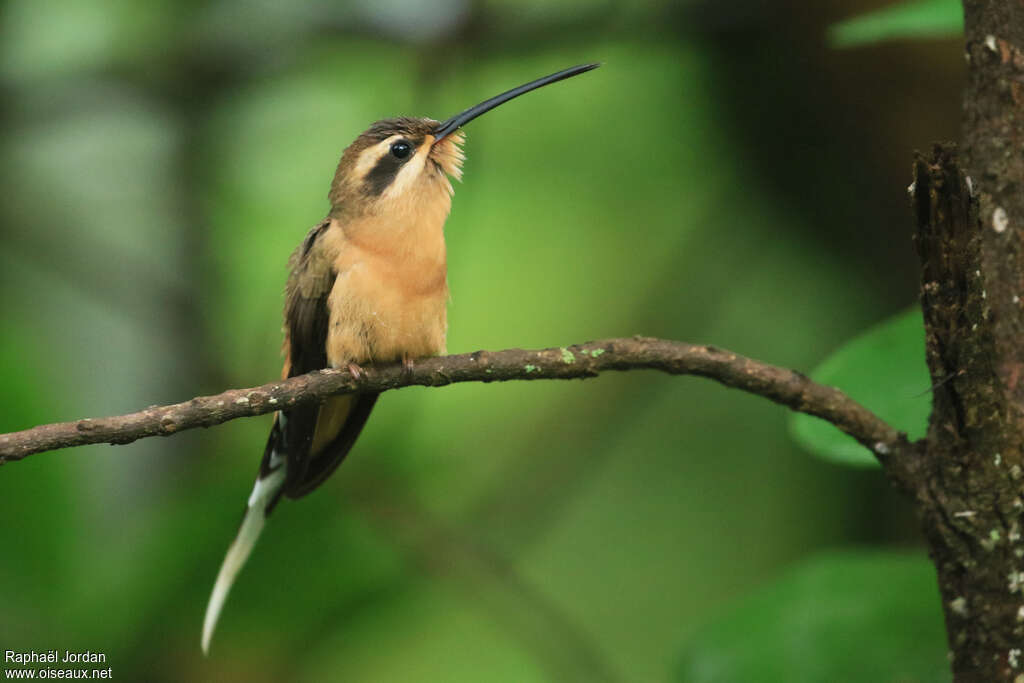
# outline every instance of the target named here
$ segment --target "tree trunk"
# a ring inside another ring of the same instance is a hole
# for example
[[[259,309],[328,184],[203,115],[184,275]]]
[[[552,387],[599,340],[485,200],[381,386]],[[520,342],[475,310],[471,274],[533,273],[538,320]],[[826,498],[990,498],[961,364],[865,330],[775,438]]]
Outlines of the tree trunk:
[[[922,300],[926,329],[927,358],[935,389],[929,433],[913,457],[891,464],[891,475],[910,488],[916,501],[939,580],[955,681],[1024,681],[1024,337],[1024,75],[1024,0],[964,0],[968,83],[966,94],[961,164],[952,145],[936,147],[931,160],[917,159],[911,189],[917,216],[917,245],[922,265]]]

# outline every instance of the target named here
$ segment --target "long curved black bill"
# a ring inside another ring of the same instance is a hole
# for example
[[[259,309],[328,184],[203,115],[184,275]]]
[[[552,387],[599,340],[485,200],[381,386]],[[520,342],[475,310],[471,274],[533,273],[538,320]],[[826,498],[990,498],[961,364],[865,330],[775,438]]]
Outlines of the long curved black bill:
[[[571,67],[538,79],[517,87],[495,96],[456,115],[441,123],[433,133],[436,143],[470,121],[502,104],[523,94],[552,83],[575,76],[598,67],[598,62]]]

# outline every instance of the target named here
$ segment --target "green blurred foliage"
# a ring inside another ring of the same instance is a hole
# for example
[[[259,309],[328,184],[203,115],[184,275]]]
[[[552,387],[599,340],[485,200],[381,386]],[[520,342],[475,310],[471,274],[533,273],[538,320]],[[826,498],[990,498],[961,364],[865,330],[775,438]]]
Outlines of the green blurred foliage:
[[[880,323],[845,344],[812,372],[811,376],[815,381],[839,388],[897,429],[906,433],[910,441],[925,437],[931,406],[930,378],[924,355],[924,324],[920,308],[915,306],[909,310]],[[790,418],[790,430],[797,442],[816,455],[843,464],[866,467],[878,467],[875,455],[851,437],[825,421],[805,414],[793,413]]]
[[[942,37],[963,34],[963,9],[960,0],[915,0],[896,4],[850,18],[833,25],[829,32],[830,41],[837,47],[851,47],[897,39],[916,39]]]
[[[600,59],[602,69],[512,102],[467,127],[467,162],[448,223],[451,351],[555,345],[637,333],[712,343],[783,365],[809,369],[856,332],[911,303],[917,287],[903,187],[911,148],[955,136],[962,63],[955,43],[851,58],[825,49],[819,38],[838,15],[818,3],[604,2],[333,2],[12,0],[0,7],[0,180],[0,279],[5,295],[0,432],[89,415],[113,414],[267,380],[278,375],[282,293],[287,255],[325,211],[328,185],[343,146],[375,119],[400,114],[443,117],[510,86],[574,63]],[[270,420],[263,417],[120,447],[98,446],[40,455],[0,468],[0,649],[88,648],[105,653],[119,680],[648,681],[674,678],[681,648],[739,598],[821,548],[850,544],[917,544],[913,520],[877,472],[856,472],[806,457],[788,438],[785,415],[776,405],[696,379],[629,372],[586,382],[537,382],[403,390],[385,395],[346,465],[316,495],[279,507],[230,598],[209,659],[199,654],[199,627],[210,587],[250,489]],[[857,631],[864,652],[889,633]]]
[[[847,683],[933,683],[952,679],[945,662],[946,642],[934,569],[925,557],[899,553],[846,551],[814,557],[773,583],[738,602],[728,614],[708,625],[686,645],[678,680],[693,683],[752,681],[796,683],[818,683],[822,681],[843,681]],[[737,649],[736,642],[745,642],[745,647]]]

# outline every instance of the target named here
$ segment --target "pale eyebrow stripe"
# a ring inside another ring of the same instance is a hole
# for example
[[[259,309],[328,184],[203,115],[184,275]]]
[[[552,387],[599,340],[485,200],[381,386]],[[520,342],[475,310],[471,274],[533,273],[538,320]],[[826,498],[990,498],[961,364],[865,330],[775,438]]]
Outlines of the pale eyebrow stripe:
[[[356,176],[362,179],[375,167],[383,152],[386,153],[391,143],[403,137],[401,134],[395,134],[362,151],[353,169]]]

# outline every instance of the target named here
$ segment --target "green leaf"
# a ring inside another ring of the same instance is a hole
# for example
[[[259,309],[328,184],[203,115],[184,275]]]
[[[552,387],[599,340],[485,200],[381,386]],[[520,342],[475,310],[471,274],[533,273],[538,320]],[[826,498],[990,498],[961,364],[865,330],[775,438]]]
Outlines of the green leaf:
[[[849,47],[897,39],[916,39],[955,36],[963,33],[963,12],[960,0],[916,0],[886,7],[836,23],[829,30],[829,41],[833,47]]]
[[[924,356],[924,331],[922,314],[917,306],[910,310],[884,321],[847,343],[810,374],[814,381],[839,388],[913,440],[925,436],[931,407],[930,378]],[[871,452],[827,422],[801,413],[794,413],[790,421],[790,433],[799,444],[820,457],[844,464],[858,466],[877,466],[877,461]]]
[[[703,628],[686,644],[676,679],[690,683],[732,683],[738,681],[804,683],[839,681],[846,683],[926,682],[950,681],[946,642],[934,569],[923,555],[887,552],[846,551],[830,553],[813,558],[774,583],[741,600],[729,614]]]

